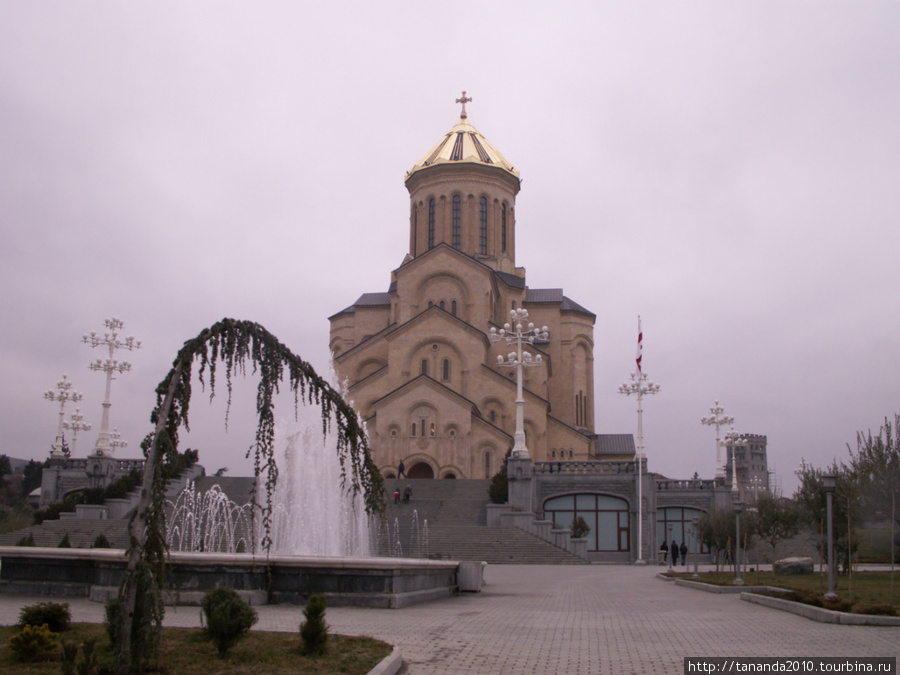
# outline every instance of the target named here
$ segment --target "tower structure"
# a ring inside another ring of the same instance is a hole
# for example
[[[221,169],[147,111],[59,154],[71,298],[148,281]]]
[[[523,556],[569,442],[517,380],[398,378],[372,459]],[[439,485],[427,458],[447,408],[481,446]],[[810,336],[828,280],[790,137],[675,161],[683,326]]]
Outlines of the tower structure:
[[[593,375],[593,313],[564,295],[561,288],[532,289],[527,286],[525,269],[516,265],[516,198],[521,186],[520,172],[469,121],[464,104],[471,101],[463,92],[460,120],[406,173],[405,184],[410,196],[409,249],[398,268],[392,270],[387,292],[364,293],[351,305],[331,317],[330,346],[338,376],[349,385],[349,398],[366,421],[374,458],[384,476],[392,476],[403,459],[409,477],[482,478],[496,474],[507,451],[513,446],[516,421],[516,380],[513,372],[497,363],[506,346],[490,342],[490,328],[501,329],[511,310],[525,309],[535,325],[548,327],[550,333],[534,340],[533,349],[547,367],[530,369],[523,375],[524,427],[528,450],[533,460],[589,458],[594,454]]]

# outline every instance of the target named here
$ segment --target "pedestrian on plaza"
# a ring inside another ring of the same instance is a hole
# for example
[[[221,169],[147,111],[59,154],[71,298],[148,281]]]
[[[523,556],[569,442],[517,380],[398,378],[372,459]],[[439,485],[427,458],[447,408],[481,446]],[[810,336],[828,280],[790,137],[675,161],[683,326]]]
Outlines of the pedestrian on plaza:
[[[395,488],[394,495],[394,503],[399,505],[401,496],[400,493],[399,488]]]
[[[398,479],[401,478],[406,478],[405,467],[403,460],[401,459],[398,469]]]
[[[660,551],[662,555],[662,561],[664,564],[667,560],[668,552],[668,547],[667,542],[663,541],[660,547]]]
[[[403,497],[403,502],[405,503],[409,503],[410,501],[411,496],[412,492],[410,485],[407,485],[404,490]]]
[[[685,543],[686,542],[682,542],[680,548],[680,552],[682,560],[684,567],[687,563],[687,557],[688,549]]]
[[[678,545],[674,539],[673,539],[671,543],[670,550],[672,558],[671,563],[673,567],[677,565],[679,553],[679,549]]]

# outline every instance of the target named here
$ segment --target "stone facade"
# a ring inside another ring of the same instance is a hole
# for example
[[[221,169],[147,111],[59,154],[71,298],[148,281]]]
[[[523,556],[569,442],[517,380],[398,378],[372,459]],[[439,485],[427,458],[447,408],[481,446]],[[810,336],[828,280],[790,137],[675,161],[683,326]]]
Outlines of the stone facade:
[[[409,251],[400,267],[392,271],[387,292],[364,293],[355,303],[331,317],[330,345],[337,373],[348,388],[348,396],[367,423],[372,455],[385,477],[396,475],[401,459],[410,478],[486,478],[497,472],[507,451],[513,445],[516,388],[513,370],[497,365],[497,357],[509,351],[505,343],[491,344],[489,330],[503,326],[511,309],[526,308],[531,322],[549,328],[550,339],[536,343],[530,351],[543,357],[544,366],[525,369],[525,440],[534,459],[587,459],[594,456],[596,441],[593,416],[593,313],[566,297],[560,289],[529,289],[524,268],[515,266],[516,196],[521,186],[518,171],[463,117],[406,176],[406,187],[410,194]]]

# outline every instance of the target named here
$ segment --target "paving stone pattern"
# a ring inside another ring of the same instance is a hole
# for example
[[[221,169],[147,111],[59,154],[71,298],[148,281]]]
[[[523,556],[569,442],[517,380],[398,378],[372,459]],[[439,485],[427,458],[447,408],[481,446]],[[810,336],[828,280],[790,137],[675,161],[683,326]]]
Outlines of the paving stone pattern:
[[[374,636],[401,648],[407,673],[412,675],[479,674],[681,673],[684,656],[766,656],[805,657],[900,656],[900,627],[843,626],[817,623],[798,616],[743,602],[738,596],[703,593],[656,579],[659,567],[608,566],[604,565],[574,566],[496,565],[487,567],[484,591],[398,610],[330,608],[326,618],[333,632]],[[259,629],[297,633],[302,617],[302,607],[276,605],[259,608]],[[0,596],[0,623],[15,623],[20,607],[47,598]],[[75,621],[102,621],[103,606],[76,598],[70,601]],[[181,608],[167,610],[166,625],[199,626],[199,608]]]

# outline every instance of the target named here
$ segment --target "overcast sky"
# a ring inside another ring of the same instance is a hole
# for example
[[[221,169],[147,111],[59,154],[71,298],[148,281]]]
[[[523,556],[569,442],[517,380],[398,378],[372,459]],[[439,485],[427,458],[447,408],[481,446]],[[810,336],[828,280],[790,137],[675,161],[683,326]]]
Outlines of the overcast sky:
[[[900,408],[900,41],[900,4],[893,2],[753,2],[378,3],[302,2],[3,2],[0,18],[0,454],[43,460],[55,438],[58,407],[41,397],[65,372],[85,397],[79,406],[95,430],[79,436],[75,455],[87,454],[99,430],[104,378],[86,365],[101,354],[80,340],[115,315],[146,347],[126,357],[135,367],[113,383],[112,423],[130,444],[118,456],[137,457],[159,383],[183,341],[225,316],[260,322],[324,375],[329,369],[327,318],[366,292],[384,291],[408,249],[408,200],[403,174],[459,119],[454,99],[467,90],[469,119],[520,171],[524,182],[517,203],[517,258],[532,288],[558,288],[595,313],[595,429],[601,433],[636,433],[636,402],[616,392],[634,366],[638,314],[644,327],[644,370],[663,390],[643,404],[649,469],[675,478],[715,473],[715,431],[699,423],[717,398],[735,420],[736,431],[768,435],[769,461],[790,494],[801,457],[821,466],[845,457],[859,430],[875,430]],[[226,436],[220,403],[194,402],[194,430],[182,445],[197,448],[206,468],[250,473],[242,453],[251,442],[255,380],[241,386],[242,407]]]

